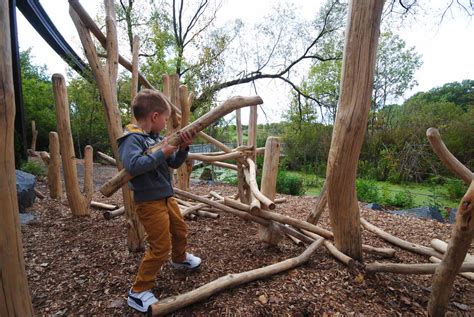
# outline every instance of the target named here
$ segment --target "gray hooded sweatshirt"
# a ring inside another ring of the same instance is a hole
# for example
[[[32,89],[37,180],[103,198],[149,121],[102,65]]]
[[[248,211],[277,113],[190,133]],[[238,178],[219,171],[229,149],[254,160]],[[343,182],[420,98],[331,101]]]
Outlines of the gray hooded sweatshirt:
[[[118,139],[119,150],[119,154],[125,168],[134,178],[129,181],[129,186],[134,192],[134,201],[140,202],[164,199],[173,195],[173,190],[171,182],[171,176],[168,168],[178,168],[186,159],[188,154],[188,150],[179,150],[166,158],[163,152],[160,150],[150,154],[144,153],[148,148],[162,141],[163,137],[147,133],[135,125],[130,124],[126,126],[124,135]]]

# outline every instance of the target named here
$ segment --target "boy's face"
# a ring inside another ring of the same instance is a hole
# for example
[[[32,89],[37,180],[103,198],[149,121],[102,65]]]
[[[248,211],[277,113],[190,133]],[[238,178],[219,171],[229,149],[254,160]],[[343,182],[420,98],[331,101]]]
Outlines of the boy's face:
[[[151,132],[158,134],[166,127],[167,122],[170,117],[170,111],[166,111],[162,113],[154,112],[151,115],[151,121],[152,123]]]

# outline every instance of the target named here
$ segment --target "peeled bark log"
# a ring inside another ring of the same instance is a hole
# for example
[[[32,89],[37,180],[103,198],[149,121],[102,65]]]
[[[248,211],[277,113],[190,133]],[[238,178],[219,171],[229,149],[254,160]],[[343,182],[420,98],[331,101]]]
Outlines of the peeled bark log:
[[[15,99],[14,94],[9,12],[16,8],[9,8],[10,1],[0,1],[0,8],[0,137],[0,220],[0,316],[30,316],[34,315],[28,284],[23,253],[22,236],[20,228],[16,186],[14,146]]]
[[[419,254],[430,256],[434,256],[442,259],[442,254],[441,254],[432,248],[412,243],[394,236],[386,232],[372,224],[363,218],[359,218],[361,223],[365,229],[376,234],[383,239],[406,250]]]
[[[241,111],[242,110],[238,109],[236,111],[236,122],[237,140],[237,146],[239,146],[243,145],[243,133],[241,121]]]
[[[267,209],[273,210],[276,206],[274,202],[266,196],[259,190],[258,185],[256,179],[256,167],[254,161],[253,161],[249,158],[247,158],[247,162],[249,166],[248,170],[246,169],[245,168],[244,173],[247,183],[250,187],[252,194],[261,202],[263,206]],[[276,185],[276,180],[275,183]]]
[[[119,208],[118,206],[104,203],[93,201],[91,201],[91,207],[102,209],[109,210],[111,211]]]
[[[327,186],[325,181],[324,184],[320,194],[314,208],[308,217],[307,220],[309,222],[316,225],[317,224],[327,205]]]
[[[237,171],[238,169],[237,165],[233,164],[226,163],[217,161],[213,162],[211,161],[207,163],[220,167]]]
[[[232,199],[228,197],[224,197],[224,204],[229,206],[243,211],[250,212],[251,210],[251,206],[247,204],[245,204],[239,201]]]
[[[188,89],[184,84],[179,87],[179,102],[181,110],[181,128],[183,128],[189,124],[190,110],[191,105],[189,103],[189,94]],[[190,169],[188,164],[182,164],[177,170],[177,185],[179,189],[185,190],[189,190],[189,183],[190,175],[192,171],[192,164]],[[191,159],[188,155],[187,163]]]
[[[180,134],[186,131],[194,135],[208,126],[213,122],[238,108],[251,105],[263,103],[262,99],[257,96],[253,97],[233,97],[229,99],[220,106],[214,109],[196,120],[187,126],[168,137],[168,143],[172,145],[179,146],[182,142]],[[119,173],[101,187],[100,192],[108,197],[109,197],[123,185],[133,177],[123,168]],[[150,153],[161,150],[162,142],[157,145],[152,147],[147,151]]]
[[[388,263],[382,263],[375,262],[366,265],[366,272],[385,272],[403,274],[434,274],[441,264],[428,263],[418,264],[410,264]],[[465,263],[460,267],[459,272],[474,272],[474,263]]]
[[[467,252],[470,248],[474,235],[474,179],[470,185],[459,206],[456,216],[456,222],[453,228],[447,250],[439,266],[433,279],[431,296],[428,305],[428,314],[431,316],[444,316],[448,303],[455,277],[458,272],[465,272],[462,267],[469,266],[472,268],[469,272],[474,272],[474,262],[464,262]]]
[[[138,92],[138,83],[139,75],[138,77],[139,71],[138,72],[139,66],[139,54],[140,38],[137,34],[133,38],[132,56],[131,87],[130,85],[131,93],[131,100],[133,101]],[[136,119],[134,118],[133,111],[132,112],[131,116],[132,118],[132,123],[136,124]]]
[[[71,211],[74,216],[85,216],[89,215],[88,207],[92,197],[93,189],[91,185],[92,176],[86,173],[92,173],[92,164],[88,161],[92,159],[91,154],[86,155],[85,166],[84,196],[82,194],[79,187],[74,149],[70,124],[68,96],[67,95],[65,81],[62,75],[55,73],[52,77],[53,87],[56,109],[57,126],[58,128],[62,162],[64,173],[64,177],[67,197]],[[89,146],[86,147],[88,153],[91,153],[92,148]]]
[[[445,254],[447,251],[448,247],[448,243],[447,243],[444,241],[437,239],[432,239],[430,243],[431,243],[431,245],[434,249],[442,254]],[[474,256],[468,253],[467,253],[465,257],[464,262],[474,262]]]
[[[371,101],[374,72],[378,42],[380,22],[384,1],[360,0],[362,1],[350,1],[343,58],[341,89],[337,113],[332,136],[331,146],[328,158],[326,179],[328,191],[328,203],[335,244],[339,250],[357,260],[362,260],[362,244],[359,219],[359,208],[355,190],[355,181],[359,156],[365,133]]]
[[[121,207],[117,209],[104,212],[103,215],[106,220],[110,220],[114,218],[124,214],[125,212],[125,208],[123,207]]]
[[[254,148],[253,155],[250,157],[254,162],[256,154],[255,151],[256,146],[257,130],[257,124],[258,108],[255,104],[255,106],[250,107],[249,119],[248,130],[248,140],[247,145],[255,147]]]
[[[54,199],[62,197],[61,171],[61,159],[60,152],[59,137],[56,132],[49,132],[49,144],[50,158],[48,166],[48,185],[49,189],[50,197]]]
[[[118,165],[117,164],[116,160],[112,157],[106,154],[99,151],[97,151],[97,155],[102,159],[110,164],[114,166]]]
[[[474,273],[465,272],[463,273],[457,273],[461,276],[471,281],[474,281]],[[430,256],[430,261],[434,263],[438,263],[439,264],[442,260],[432,256],[431,258]]]
[[[201,301],[223,290],[256,280],[265,278],[270,276],[296,267],[308,261],[311,255],[322,243],[324,239],[320,239],[312,244],[299,256],[261,268],[241,273],[227,275],[187,293],[163,299],[151,306],[148,312],[148,316],[157,316],[167,314],[192,304],[196,302]]]
[[[265,146],[265,154],[262,172],[261,187],[261,193],[271,201],[275,200],[276,192],[276,184],[278,172],[280,152],[280,143],[279,138],[273,137],[268,137]],[[280,231],[274,226],[271,225],[267,227],[259,226],[259,236],[262,241],[271,245],[277,245],[282,238]],[[268,206],[264,204],[264,209]]]
[[[188,156],[189,159],[197,160],[205,162],[212,162],[226,160],[241,158],[245,157],[246,153],[238,151],[233,152],[220,155],[204,155],[193,153],[189,153]]]

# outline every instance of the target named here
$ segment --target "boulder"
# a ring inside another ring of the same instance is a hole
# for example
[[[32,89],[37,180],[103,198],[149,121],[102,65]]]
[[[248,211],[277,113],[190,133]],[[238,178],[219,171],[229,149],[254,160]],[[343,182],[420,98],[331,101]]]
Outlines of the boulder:
[[[366,209],[367,208],[374,210],[382,210],[382,208],[379,204],[375,203],[370,203],[366,205]]]
[[[36,178],[34,175],[18,170],[16,170],[16,182],[17,196],[20,214],[21,213],[25,212],[25,209],[32,206],[35,200],[36,196],[34,189]]]
[[[405,212],[418,218],[431,219],[438,220],[436,221],[440,222],[444,223],[445,221],[438,208],[436,207],[426,206],[422,206],[424,207],[421,207],[405,210]]]

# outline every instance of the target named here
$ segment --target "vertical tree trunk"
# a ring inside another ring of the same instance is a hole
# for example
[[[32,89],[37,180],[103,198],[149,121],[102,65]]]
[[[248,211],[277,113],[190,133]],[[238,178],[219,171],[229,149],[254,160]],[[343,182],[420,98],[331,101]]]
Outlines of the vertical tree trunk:
[[[55,73],[52,77],[53,87],[56,109],[57,128],[58,128],[60,148],[64,172],[64,179],[69,206],[74,216],[84,216],[89,215],[89,211],[88,207],[92,197],[92,189],[90,185],[86,183],[84,184],[85,196],[82,195],[79,187],[73,141],[70,123],[68,98],[65,81],[62,75]],[[88,182],[91,182],[92,175],[86,176],[86,172],[90,172],[91,166],[88,169],[84,168],[85,178]],[[92,163],[86,163],[85,166]]]
[[[276,194],[276,185],[278,172],[280,152],[280,140],[276,137],[268,137],[265,146],[265,153],[262,173],[261,186],[260,185],[262,194],[269,198],[270,200],[274,201]],[[259,225],[259,234],[260,240],[272,245],[277,245],[283,236],[281,234],[277,226],[271,221],[269,226],[267,227]],[[265,205],[261,206],[265,209]]]
[[[0,137],[0,254],[0,316],[34,316],[25,269],[22,241],[19,220],[19,214],[16,187],[14,148],[14,132],[15,106],[13,80],[9,12],[9,1],[0,1],[0,8]]]
[[[102,99],[111,146],[115,158],[117,162],[117,167],[120,171],[123,167],[118,152],[118,145],[116,141],[122,134],[121,117],[118,107],[117,98],[115,70],[109,69],[117,66],[115,61],[118,56],[118,50],[116,37],[116,33],[112,32],[107,33],[110,38],[105,45],[112,52],[107,52],[108,58],[112,61],[107,63],[107,67],[103,67],[99,61],[96,49],[89,31],[84,24],[81,18],[88,18],[83,15],[80,17],[74,8],[80,6],[76,0],[70,0],[70,14],[78,32],[85,53],[95,77]],[[127,219],[127,240],[129,250],[133,252],[144,250],[144,231],[134,211],[132,194],[126,183],[122,187],[123,200]],[[106,0],[106,15],[113,18],[106,18],[108,28],[114,29],[115,22],[112,1]]]
[[[50,195],[50,197],[54,199],[62,197],[61,172],[61,158],[60,153],[59,138],[57,132],[49,132],[49,150],[50,158],[48,166],[48,184]]]
[[[346,33],[341,84],[341,91],[329,155],[327,170],[328,202],[335,243],[337,248],[344,253],[355,259],[362,260],[362,253],[359,218],[359,209],[356,197],[355,184],[357,164],[366,128],[370,106],[380,22],[384,1],[360,0],[350,2]]]

